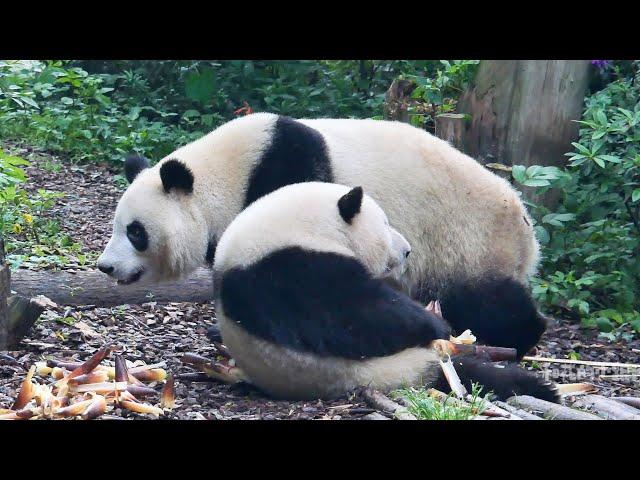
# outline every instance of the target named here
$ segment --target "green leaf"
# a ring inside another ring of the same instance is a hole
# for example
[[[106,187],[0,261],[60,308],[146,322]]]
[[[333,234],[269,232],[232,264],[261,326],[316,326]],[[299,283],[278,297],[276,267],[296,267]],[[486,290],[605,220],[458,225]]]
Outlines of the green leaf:
[[[605,168],[605,161],[598,157],[593,157],[594,162],[599,166],[602,168]]]
[[[597,318],[596,319],[596,325],[600,331],[605,332],[610,332],[612,331],[614,327],[610,320],[607,318],[603,317],[599,317]]]
[[[513,165],[512,168],[512,175],[515,180],[520,183],[523,183],[526,179],[526,167],[525,167],[521,165]]]
[[[186,77],[185,84],[185,93],[188,98],[197,101],[202,104],[209,104],[211,101],[216,88],[214,74],[213,70],[209,69],[201,72],[192,72]]]
[[[631,198],[634,203],[640,199],[640,188],[636,188],[633,192]]]

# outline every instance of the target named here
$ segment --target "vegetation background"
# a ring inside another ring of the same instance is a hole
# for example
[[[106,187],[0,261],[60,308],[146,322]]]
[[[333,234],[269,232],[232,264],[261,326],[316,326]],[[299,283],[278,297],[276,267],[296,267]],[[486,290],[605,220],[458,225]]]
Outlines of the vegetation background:
[[[417,87],[411,94],[416,102],[410,112],[411,124],[432,131],[436,114],[454,111],[457,99],[474,74],[478,60],[386,61],[0,61],[0,139],[5,146],[10,142],[42,148],[65,158],[70,164],[92,162],[120,163],[132,151],[156,160],[236,116],[264,110],[296,117],[330,117],[381,118],[385,93],[394,78],[415,80]],[[554,212],[540,205],[528,204],[536,222],[536,233],[543,247],[543,260],[538,277],[533,280],[533,293],[547,312],[580,321],[585,328],[598,328],[604,340],[628,339],[640,332],[640,318],[636,297],[640,284],[640,266],[636,259],[640,246],[640,61],[593,60],[591,85],[585,100],[579,139],[568,153],[565,168],[514,165],[511,172],[514,185],[536,187],[540,193],[555,188],[562,198]],[[0,228],[12,267],[51,268],[73,261],[81,265],[93,260],[96,252],[87,252],[53,221],[39,218],[60,194],[40,189],[29,195],[24,189],[26,160],[0,151]],[[123,189],[126,183],[121,176],[115,179]]]

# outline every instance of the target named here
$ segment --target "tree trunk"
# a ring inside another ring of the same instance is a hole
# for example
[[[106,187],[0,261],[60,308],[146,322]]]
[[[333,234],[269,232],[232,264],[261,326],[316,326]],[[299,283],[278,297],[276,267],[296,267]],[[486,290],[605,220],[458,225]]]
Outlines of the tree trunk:
[[[145,285],[136,283],[124,286],[118,285],[106,275],[97,271],[79,271],[75,273],[60,271],[53,272],[45,271],[18,270],[14,272],[11,285],[13,290],[26,297],[33,297],[37,295],[43,295],[60,305],[94,305],[98,307],[106,307],[127,304],[139,304],[152,301],[165,302],[204,302],[213,300],[213,281],[211,269],[200,268],[195,273],[185,280],[174,282],[168,282],[156,285]]]
[[[573,121],[581,118],[584,97],[588,82],[589,60],[489,60],[481,62],[474,82],[460,98],[457,108],[457,112],[471,115],[471,120],[465,123],[463,151],[484,164],[499,163],[507,166],[518,165],[564,166],[566,161],[565,153],[571,150],[571,142],[577,140],[578,124]],[[557,196],[553,194],[541,198],[534,194],[534,189],[525,188],[525,194],[530,200],[552,206],[558,201]]]

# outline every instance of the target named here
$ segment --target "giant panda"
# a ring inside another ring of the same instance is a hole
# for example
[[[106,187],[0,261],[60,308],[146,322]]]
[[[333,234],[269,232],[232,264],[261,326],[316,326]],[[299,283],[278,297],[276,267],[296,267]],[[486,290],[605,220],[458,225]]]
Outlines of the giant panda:
[[[404,268],[411,249],[405,238],[391,226],[383,210],[358,187],[353,188],[335,184],[308,182],[283,187],[257,200],[235,218],[220,239],[214,263],[217,314],[223,341],[249,382],[274,397],[290,399],[334,398],[365,384],[383,390],[422,385],[443,387],[444,382],[438,354],[430,344],[436,339],[449,339],[450,327],[444,320],[383,281],[384,277]],[[453,357],[454,366],[470,392],[472,381],[478,381],[502,400],[515,394],[527,394],[557,402],[557,391],[551,383],[546,383],[514,365],[499,368],[471,357]]]
[[[317,180],[351,186],[360,185],[377,201],[414,249],[403,273],[387,281],[420,302],[440,299],[444,313],[457,332],[470,328],[483,343],[516,348],[521,356],[537,343],[546,326],[530,296],[527,283],[538,262],[539,250],[530,218],[516,191],[506,182],[446,142],[422,130],[403,123],[373,120],[341,119],[298,120],[269,113],[256,113],[232,120],[199,139],[174,151],[150,168],[147,159],[132,155],[125,161],[125,172],[130,184],[116,208],[112,237],[98,261],[98,268],[123,283],[175,279],[214,259],[216,243],[232,220],[253,201],[285,185]]]

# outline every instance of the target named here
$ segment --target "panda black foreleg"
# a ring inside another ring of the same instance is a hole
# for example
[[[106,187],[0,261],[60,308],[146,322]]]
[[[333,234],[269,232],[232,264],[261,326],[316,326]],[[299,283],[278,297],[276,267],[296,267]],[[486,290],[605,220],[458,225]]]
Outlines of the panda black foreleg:
[[[488,279],[482,281],[460,284],[450,287],[440,300],[444,317],[458,334],[469,328],[480,342],[495,346],[516,348],[519,360],[538,343],[546,328],[546,320],[539,312],[527,288],[513,279],[492,280]]]
[[[472,384],[477,383],[483,387],[482,394],[493,392],[498,399],[503,401],[514,395],[528,395],[545,400],[558,403],[560,398],[557,388],[552,382],[546,381],[521,368],[516,364],[508,364],[504,367],[500,367],[476,357],[464,356],[456,356],[451,359],[457,373],[468,392],[472,392]],[[449,385],[442,373],[433,387],[443,391],[450,391]]]

